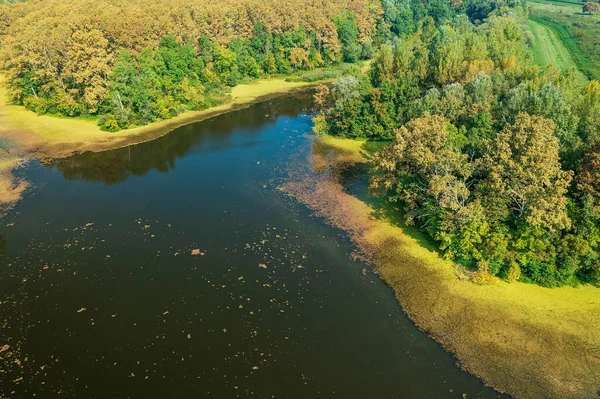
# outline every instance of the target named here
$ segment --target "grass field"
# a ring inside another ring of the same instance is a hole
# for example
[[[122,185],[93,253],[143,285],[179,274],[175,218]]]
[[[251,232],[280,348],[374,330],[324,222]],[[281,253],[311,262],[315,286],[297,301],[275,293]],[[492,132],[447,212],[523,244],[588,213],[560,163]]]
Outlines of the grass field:
[[[600,79],[600,48],[597,44],[597,39],[600,35],[600,15],[582,14],[582,4],[568,1],[544,0],[537,0],[528,3],[531,8],[530,13],[530,27],[535,37],[535,41],[533,49],[535,62],[539,64],[552,64],[562,68],[570,63],[574,63],[580,71],[590,79]],[[567,57],[560,49],[560,42],[569,54]]]
[[[374,268],[393,289],[404,310],[415,323],[430,334],[456,356],[462,366],[495,388],[509,393],[518,398],[594,398],[600,385],[600,288],[589,286],[555,288],[551,289],[525,283],[507,283],[497,279],[486,285],[474,284],[462,270],[440,256],[429,241],[399,223],[396,214],[348,193],[336,179],[336,170],[349,164],[365,161],[366,153],[363,142],[327,137],[317,139],[308,163],[323,171],[327,166],[334,172],[317,174],[301,169],[292,174],[284,189],[335,226],[346,231],[363,255],[372,260]]]
[[[563,43],[552,29],[552,28],[541,23],[530,20],[529,25],[530,29],[534,35],[535,41],[532,49],[533,51],[534,62],[539,65],[553,65],[560,69],[577,68],[577,66],[571,55]]]

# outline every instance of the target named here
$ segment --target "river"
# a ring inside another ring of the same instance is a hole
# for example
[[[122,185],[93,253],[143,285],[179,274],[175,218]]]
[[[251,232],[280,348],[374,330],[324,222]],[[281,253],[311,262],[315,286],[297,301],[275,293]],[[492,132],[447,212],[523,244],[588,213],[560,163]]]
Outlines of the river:
[[[453,358],[405,317],[391,290],[364,263],[353,258],[354,249],[342,231],[334,229],[279,189],[289,173],[311,148],[310,96],[295,94],[180,128],[155,141],[103,153],[87,153],[48,163],[32,162],[19,172],[33,187],[0,224],[0,397],[13,398],[388,398],[505,398],[458,368]]]

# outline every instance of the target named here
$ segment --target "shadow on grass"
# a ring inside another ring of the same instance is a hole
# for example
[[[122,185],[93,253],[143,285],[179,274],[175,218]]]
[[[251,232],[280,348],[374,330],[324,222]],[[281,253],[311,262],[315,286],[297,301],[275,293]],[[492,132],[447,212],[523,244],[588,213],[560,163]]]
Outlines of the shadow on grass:
[[[384,196],[377,196],[372,193],[369,188],[369,182],[371,166],[369,162],[361,162],[352,164],[342,163],[337,165],[334,172],[337,177],[339,182],[347,193],[367,204],[373,209],[373,216],[381,220],[385,220],[394,226],[401,228],[407,236],[417,241],[419,245],[430,251],[440,254],[439,248],[434,240],[416,226],[406,225],[405,216],[404,204],[399,202],[391,202]],[[374,153],[380,150],[391,142],[389,141],[367,141],[362,146],[362,154],[368,161]],[[341,150],[332,148],[326,144],[322,144],[323,147],[318,149],[318,151],[335,153]]]

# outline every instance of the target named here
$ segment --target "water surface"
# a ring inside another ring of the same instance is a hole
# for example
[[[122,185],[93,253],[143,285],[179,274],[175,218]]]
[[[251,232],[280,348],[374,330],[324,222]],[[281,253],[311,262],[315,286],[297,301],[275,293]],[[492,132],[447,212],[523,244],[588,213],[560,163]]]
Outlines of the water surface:
[[[279,190],[289,171],[311,149],[309,96],[292,95],[182,128],[152,142],[99,154],[88,153],[43,165],[33,162],[22,173],[34,187],[0,226],[0,349],[0,368],[0,397],[23,398],[317,398],[503,398],[455,365],[454,359],[418,329],[403,314],[391,291],[362,263],[352,258],[353,248],[343,233],[333,228]]]

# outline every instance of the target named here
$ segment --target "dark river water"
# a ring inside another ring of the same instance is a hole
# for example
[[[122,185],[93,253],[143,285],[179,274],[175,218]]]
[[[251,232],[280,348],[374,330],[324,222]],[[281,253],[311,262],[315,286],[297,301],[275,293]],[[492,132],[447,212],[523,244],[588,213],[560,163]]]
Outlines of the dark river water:
[[[352,258],[353,247],[341,230],[333,229],[279,189],[293,167],[311,150],[309,95],[285,97],[182,128],[152,142],[108,152],[83,154],[43,165],[34,161],[19,173],[33,185],[22,201],[0,224],[0,397],[5,398],[318,398],[503,398],[457,367],[453,358],[412,324],[402,312],[391,290],[368,270],[368,266]]]

